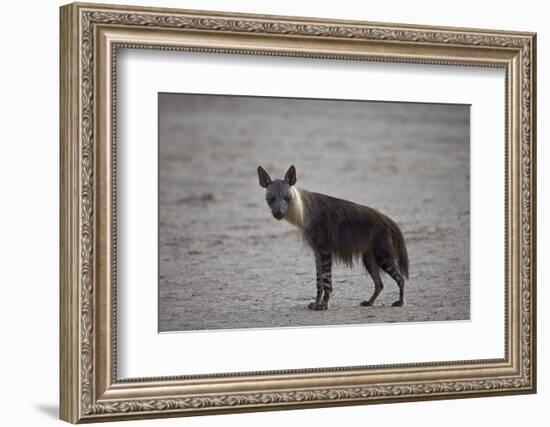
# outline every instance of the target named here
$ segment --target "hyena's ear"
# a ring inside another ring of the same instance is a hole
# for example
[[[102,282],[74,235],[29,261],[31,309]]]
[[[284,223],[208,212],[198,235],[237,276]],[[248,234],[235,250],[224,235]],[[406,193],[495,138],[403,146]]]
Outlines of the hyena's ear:
[[[259,165],[258,170],[259,183],[261,187],[266,188],[272,181],[268,173],[260,166]]]
[[[291,165],[285,175],[285,182],[286,180],[290,186],[291,184],[291,186],[295,184],[297,180],[296,175],[296,169],[294,165]]]

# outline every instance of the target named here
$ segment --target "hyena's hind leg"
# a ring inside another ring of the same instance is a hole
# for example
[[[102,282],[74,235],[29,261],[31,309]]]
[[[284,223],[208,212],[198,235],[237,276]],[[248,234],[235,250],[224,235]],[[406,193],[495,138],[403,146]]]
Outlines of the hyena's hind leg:
[[[365,253],[362,257],[363,263],[367,271],[371,277],[375,285],[375,289],[371,297],[367,300],[361,302],[361,306],[372,306],[379,295],[383,289],[383,284],[380,273],[380,268],[377,263],[372,253]]]
[[[315,302],[308,304],[308,308],[314,310],[327,310],[329,298],[332,291],[332,276],[331,272],[332,262],[332,257],[329,251],[315,250],[316,271],[317,287],[317,294]]]
[[[389,258],[387,258],[382,261],[380,265],[385,272],[391,277],[395,280],[399,287],[399,300],[393,303],[392,306],[396,307],[400,307],[404,305],[404,294],[405,280],[404,278],[398,269],[394,260]]]

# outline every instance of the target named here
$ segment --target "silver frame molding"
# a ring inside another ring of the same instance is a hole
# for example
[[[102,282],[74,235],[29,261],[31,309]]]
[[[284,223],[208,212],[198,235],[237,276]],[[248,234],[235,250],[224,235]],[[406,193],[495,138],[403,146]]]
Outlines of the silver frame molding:
[[[529,393],[536,392],[536,160],[535,127],[536,37],[534,33],[330,20],[76,3],[61,7],[60,64],[61,213],[60,222],[60,418],[71,423],[236,412]],[[506,100],[505,231],[505,353],[504,359],[277,371],[118,380],[116,370],[116,61],[118,48],[182,50],[236,54],[291,56],[349,60],[499,67],[506,70],[506,86],[502,92]]]

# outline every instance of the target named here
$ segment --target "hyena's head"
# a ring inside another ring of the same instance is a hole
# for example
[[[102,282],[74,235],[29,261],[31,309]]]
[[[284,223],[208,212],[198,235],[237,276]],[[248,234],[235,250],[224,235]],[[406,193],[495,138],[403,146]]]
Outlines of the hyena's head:
[[[271,180],[269,175],[260,165],[258,168],[259,183],[261,187],[266,188],[266,201],[271,210],[274,217],[279,220],[283,219],[287,213],[295,195],[291,188],[296,182],[296,169],[292,164],[286,173],[284,179]]]

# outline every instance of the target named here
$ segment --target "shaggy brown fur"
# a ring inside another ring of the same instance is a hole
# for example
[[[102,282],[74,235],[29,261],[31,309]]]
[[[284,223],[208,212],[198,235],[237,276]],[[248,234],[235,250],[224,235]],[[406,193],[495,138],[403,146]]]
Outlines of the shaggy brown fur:
[[[361,258],[365,255],[375,257],[379,269],[386,259],[397,264],[402,275],[408,279],[408,256],[403,235],[397,224],[387,216],[369,207],[333,197],[299,189],[304,206],[305,226],[303,230],[304,236],[312,249],[319,248],[325,249],[331,253],[335,259],[350,267],[357,258]]]

